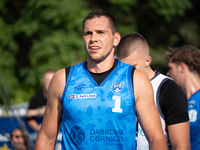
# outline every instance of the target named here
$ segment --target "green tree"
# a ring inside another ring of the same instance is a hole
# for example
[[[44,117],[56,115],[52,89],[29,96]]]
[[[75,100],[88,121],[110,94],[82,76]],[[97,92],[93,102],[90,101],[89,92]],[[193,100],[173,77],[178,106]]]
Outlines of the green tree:
[[[39,1],[31,0],[27,1],[19,0],[0,1],[0,25],[1,29],[0,38],[1,41],[0,46],[1,57],[0,62],[0,69],[3,79],[13,98],[11,103],[19,103],[24,101],[28,101],[33,94],[35,90],[41,86],[40,84],[41,76],[45,69],[51,68],[57,70],[76,63],[81,60],[85,60],[86,56],[84,52],[84,46],[82,40],[82,20],[84,17],[90,10],[86,8],[84,10],[85,5],[82,1],[78,0],[71,1],[67,0],[56,1],[52,0],[48,1],[44,0]]]
[[[200,48],[200,18],[198,15],[200,11],[198,7],[200,5],[200,1],[196,0],[170,0],[166,1],[160,0],[91,0],[84,1],[80,0],[26,0],[1,0],[0,3],[0,79],[0,103],[6,100],[8,103],[18,103],[28,101],[35,91],[41,87],[40,82],[44,70],[50,68],[57,70],[69,66],[86,59],[82,37],[82,21],[87,14],[93,10],[98,9],[102,9],[107,10],[116,17],[118,24],[118,28],[121,36],[131,32],[138,33],[144,36],[149,44],[151,50],[151,54],[153,58],[152,67],[164,73],[166,70],[166,65],[163,60],[164,52],[168,47],[174,47],[189,44]]]

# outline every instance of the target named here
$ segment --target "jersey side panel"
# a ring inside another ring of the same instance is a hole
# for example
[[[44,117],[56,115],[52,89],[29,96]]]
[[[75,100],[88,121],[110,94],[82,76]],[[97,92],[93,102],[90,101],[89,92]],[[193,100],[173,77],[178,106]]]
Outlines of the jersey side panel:
[[[191,96],[188,100],[189,117],[190,119],[190,136],[191,150],[200,150],[200,90],[199,90]]]

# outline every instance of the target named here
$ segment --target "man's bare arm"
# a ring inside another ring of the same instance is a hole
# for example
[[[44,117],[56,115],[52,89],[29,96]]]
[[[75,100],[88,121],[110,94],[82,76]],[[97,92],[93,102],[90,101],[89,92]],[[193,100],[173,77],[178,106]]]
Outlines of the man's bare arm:
[[[55,145],[57,137],[58,132],[59,132],[62,120],[61,121],[62,115],[62,109],[61,100],[62,94],[64,90],[65,84],[65,69],[60,69],[62,70],[57,71],[54,76],[50,84],[48,92],[48,99],[45,112],[41,129],[36,140],[35,148],[33,149],[38,150],[54,150]]]
[[[172,146],[174,150],[190,150],[190,126],[189,121],[181,123],[180,123],[168,126],[169,135]]]
[[[134,84],[134,88],[135,98],[136,100],[135,107],[137,114],[139,120],[142,128],[149,143],[149,146],[150,150],[167,150],[167,144],[162,130],[161,123],[160,119],[159,114],[154,101],[153,90],[152,86],[149,79],[148,78],[145,73],[136,69],[134,73],[134,80],[133,78]]]

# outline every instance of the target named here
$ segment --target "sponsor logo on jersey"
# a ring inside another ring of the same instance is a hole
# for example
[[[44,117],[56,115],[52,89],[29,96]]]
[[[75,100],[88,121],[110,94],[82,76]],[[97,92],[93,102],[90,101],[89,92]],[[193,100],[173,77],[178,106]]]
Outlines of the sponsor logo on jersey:
[[[69,97],[67,98],[72,99],[83,99],[88,98],[86,99],[91,98],[96,98],[97,97],[96,94],[71,94],[67,96]]]
[[[120,93],[123,89],[123,87],[121,83],[119,82],[118,82],[114,84],[113,85],[111,89],[112,91],[116,93]]]
[[[75,143],[77,145],[79,145],[83,143],[85,139],[85,134],[84,130],[80,127],[78,126],[74,126],[71,131],[70,134],[71,138],[74,144]]]
[[[195,102],[196,101],[192,100],[189,102],[189,108],[195,107],[194,106]]]
[[[83,85],[78,85],[75,87],[73,88],[79,90],[80,90],[86,86],[85,84],[81,84]]]
[[[110,145],[111,143],[116,145],[121,144],[124,142],[124,134],[123,130],[109,129],[90,129],[90,141],[93,142],[106,142],[104,143],[108,146],[112,146]]]

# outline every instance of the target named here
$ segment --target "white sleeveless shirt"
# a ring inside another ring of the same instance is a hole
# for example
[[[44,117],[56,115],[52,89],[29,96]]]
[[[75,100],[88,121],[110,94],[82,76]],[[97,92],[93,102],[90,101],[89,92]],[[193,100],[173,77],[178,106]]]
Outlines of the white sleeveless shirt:
[[[162,112],[160,107],[159,102],[160,89],[162,85],[166,80],[170,79],[172,79],[164,75],[159,73],[158,71],[155,76],[151,79],[152,87],[153,85],[154,96],[154,100],[160,115],[161,123],[164,135],[165,135],[167,141],[167,145],[168,144],[170,148],[171,146],[171,144],[169,142],[169,138],[166,130],[167,130],[166,124],[165,122],[165,118]],[[149,144],[147,140],[139,123],[138,122],[138,126],[137,141],[137,150],[149,150]]]

